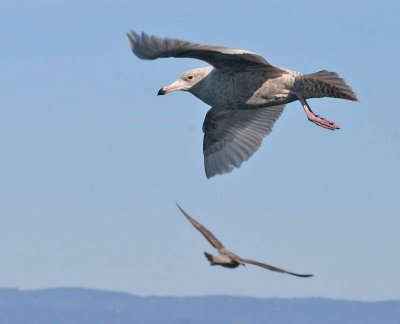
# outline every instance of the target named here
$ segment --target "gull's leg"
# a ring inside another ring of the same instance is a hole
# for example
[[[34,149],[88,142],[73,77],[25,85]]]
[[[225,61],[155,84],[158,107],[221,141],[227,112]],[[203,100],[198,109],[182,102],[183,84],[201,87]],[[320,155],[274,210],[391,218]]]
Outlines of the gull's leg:
[[[307,115],[308,120],[312,122],[321,127],[332,130],[339,129],[341,128],[337,125],[337,124],[319,116],[320,115],[315,115],[306,101],[302,96],[296,94],[297,97],[301,103]]]

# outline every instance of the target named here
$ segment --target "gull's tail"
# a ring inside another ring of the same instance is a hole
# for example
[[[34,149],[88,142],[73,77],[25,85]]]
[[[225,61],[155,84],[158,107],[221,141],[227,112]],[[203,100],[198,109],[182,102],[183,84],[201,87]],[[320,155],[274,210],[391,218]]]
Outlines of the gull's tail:
[[[294,86],[295,89],[299,89],[302,94],[306,99],[311,98],[315,98],[328,97],[345,99],[354,101],[358,101],[357,96],[349,85],[346,84],[345,80],[339,77],[337,73],[324,70],[310,74],[297,76]]]

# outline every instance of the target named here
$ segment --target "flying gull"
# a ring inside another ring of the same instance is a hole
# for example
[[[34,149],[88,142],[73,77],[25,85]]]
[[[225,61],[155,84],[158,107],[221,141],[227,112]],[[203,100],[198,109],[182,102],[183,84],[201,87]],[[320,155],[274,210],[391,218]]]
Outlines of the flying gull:
[[[225,248],[225,246],[206,228],[194,219],[188,214],[177,204],[177,205],[180,210],[189,221],[207,240],[214,248],[218,250],[219,254],[215,256],[208,253],[204,251],[204,254],[209,261],[211,266],[218,265],[228,268],[235,268],[241,265],[245,266],[246,264],[250,264],[258,266],[268,270],[292,275],[300,277],[312,277],[312,274],[299,274],[291,272],[269,265],[248,259],[243,259]]]
[[[204,102],[212,107],[207,113],[203,125],[204,138],[203,142],[204,164],[207,178],[232,171],[234,167],[238,168],[245,161],[249,159],[260,146],[263,138],[271,132],[274,123],[278,119],[287,103],[299,100],[309,120],[317,125],[330,130],[340,129],[338,125],[313,113],[306,100],[312,98],[331,97],[357,101],[356,95],[337,73],[324,70],[310,74],[305,74],[272,65],[261,56],[250,51],[216,46],[203,45],[182,40],[150,36],[144,33],[140,35],[132,31],[127,36],[133,53],[141,59],[150,60],[169,57],[198,59],[210,63],[209,67],[197,68],[187,71],[173,83],[160,89],[158,94],[163,95],[173,91],[188,91]]]

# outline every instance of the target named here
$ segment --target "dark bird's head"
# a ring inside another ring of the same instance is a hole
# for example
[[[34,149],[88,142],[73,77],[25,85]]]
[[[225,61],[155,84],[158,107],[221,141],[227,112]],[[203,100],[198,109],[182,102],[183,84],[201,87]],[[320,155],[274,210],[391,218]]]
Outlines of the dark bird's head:
[[[216,263],[214,261],[213,255],[210,254],[206,252],[204,252],[204,254],[207,259],[210,263],[211,266],[216,265]]]

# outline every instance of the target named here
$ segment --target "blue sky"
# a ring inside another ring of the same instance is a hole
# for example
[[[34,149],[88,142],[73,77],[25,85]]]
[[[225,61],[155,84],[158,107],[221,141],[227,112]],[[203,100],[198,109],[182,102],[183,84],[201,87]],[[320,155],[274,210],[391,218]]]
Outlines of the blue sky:
[[[142,295],[177,295],[230,294],[263,297],[305,297],[316,296],[364,300],[398,299],[400,290],[399,272],[400,218],[400,110],[397,102],[399,66],[400,6],[397,1],[348,1],[329,2],[307,1],[183,1],[7,1],[0,2],[0,104],[0,286],[30,289],[60,286],[77,286],[124,291]],[[325,98],[309,101],[313,111],[341,125],[340,131],[330,132],[308,122],[299,102],[290,103],[257,153],[237,171],[207,180],[203,168],[201,125],[208,107],[188,93],[174,93],[160,97],[156,96],[158,89],[172,82],[188,68],[206,66],[204,62],[186,59],[141,61],[130,52],[124,33],[130,29],[203,43],[248,49],[262,55],[273,64],[306,73],[325,69],[338,72],[359,95],[360,103]],[[175,201],[216,234],[227,246],[240,255],[302,273],[314,273],[316,277],[306,280],[277,274],[253,267],[231,270],[209,266],[201,252],[213,250],[181,215],[175,205]]]

